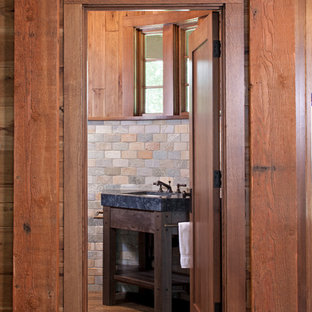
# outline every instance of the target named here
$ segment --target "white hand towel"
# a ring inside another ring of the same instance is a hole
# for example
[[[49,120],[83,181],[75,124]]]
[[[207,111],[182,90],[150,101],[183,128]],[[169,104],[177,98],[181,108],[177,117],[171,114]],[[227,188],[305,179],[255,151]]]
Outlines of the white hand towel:
[[[192,229],[192,223],[190,222],[180,222],[182,223],[178,223],[179,233],[179,241],[180,259],[181,267],[184,268],[192,268],[193,266],[193,250]]]

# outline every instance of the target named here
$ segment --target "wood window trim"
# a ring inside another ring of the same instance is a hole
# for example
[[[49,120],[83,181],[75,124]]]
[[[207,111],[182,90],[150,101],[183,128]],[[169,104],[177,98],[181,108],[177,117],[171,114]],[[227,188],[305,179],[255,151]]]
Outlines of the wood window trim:
[[[180,59],[179,32],[179,27],[175,24],[163,24],[163,75],[164,79],[163,84],[163,113],[158,114],[159,117],[164,116],[170,117],[182,114],[184,118],[188,118],[188,113],[180,107],[181,102],[180,97],[181,92],[180,67],[181,63]],[[123,81],[122,85],[126,89],[123,93],[123,106],[128,107],[127,112],[130,111],[131,102],[134,108],[133,111],[134,116],[143,116],[145,113],[145,99],[143,90],[144,88],[145,73],[144,68],[144,46],[143,31],[139,29],[135,29],[131,26],[128,26],[123,30],[129,34],[133,30],[135,39],[131,45],[130,40],[123,42],[123,50],[125,55],[131,48],[135,53],[135,65],[132,65],[132,63],[124,62],[123,67]],[[135,75],[131,75],[131,70],[134,70]],[[135,89],[130,89],[130,84]]]
[[[189,119],[189,115],[188,113],[186,114],[176,115],[172,116],[168,116],[156,114],[144,114],[141,116],[128,116],[122,117],[118,116],[106,117],[90,117],[89,116],[88,121],[126,121],[155,120],[166,120],[185,119]]]
[[[145,113],[145,109],[144,105],[145,101],[145,94],[144,90],[145,72],[144,58],[145,46],[144,34],[140,29],[135,29],[135,40],[133,48],[135,52],[135,75],[134,80],[135,78],[134,89],[134,116],[140,116]],[[123,71],[126,66],[127,68],[127,63],[123,63]],[[126,82],[123,81],[123,87]]]
[[[186,57],[185,50],[186,40],[185,42],[186,35],[186,31],[189,29],[195,29],[193,28],[199,24],[197,23],[193,23],[195,24],[189,24],[179,25],[179,34],[178,32],[179,40],[179,115],[184,116],[189,116],[186,105],[186,70],[185,61]]]
[[[179,28],[176,24],[185,21],[203,17],[208,15],[206,10],[201,11],[179,12],[166,12],[154,15],[131,17],[127,17],[123,19],[123,34],[130,34],[130,38],[135,38],[135,40],[128,39],[123,41],[123,52],[124,56],[128,55],[130,50],[135,51],[133,55],[134,61],[128,60],[124,62],[122,67],[123,109],[123,117],[138,116],[144,117],[149,114],[145,114],[143,84],[145,77],[143,60],[144,46],[144,40],[141,38],[144,31],[144,25],[150,31],[149,26],[158,25],[156,30],[163,29],[163,40],[164,44],[163,49],[164,74],[163,101],[163,113],[158,114],[159,117],[166,116],[170,119],[174,116],[182,114],[184,118],[188,118],[188,113],[185,109],[185,91],[183,87],[182,89],[180,75],[185,70],[180,70],[182,64],[181,60],[179,38],[180,40]]]
[[[133,4],[130,0],[120,0],[116,3],[106,5],[101,1],[81,1],[77,2],[65,4],[65,61],[64,68],[66,77],[70,77],[70,81],[65,79],[64,92],[64,99],[66,108],[65,121],[64,171],[65,177],[64,193],[67,194],[64,203],[64,243],[65,249],[64,280],[65,312],[75,311],[80,312],[86,311],[87,301],[87,234],[86,213],[86,195],[83,191],[85,187],[87,162],[84,131],[86,133],[86,103],[84,86],[84,67],[82,58],[85,50],[83,46],[84,28],[83,12],[86,8],[81,3],[102,5],[100,9],[125,9],[168,8],[199,7],[206,10],[217,7],[214,2],[207,0],[200,0],[200,4],[195,0],[188,0],[183,6],[183,0],[167,2],[165,6],[162,2],[154,1],[152,6],[143,2],[142,6]],[[224,178],[227,182],[224,188],[224,212],[223,221],[226,226],[223,238],[224,276],[224,308],[225,312],[244,311],[246,303],[245,298],[245,212],[243,199],[245,195],[244,104],[244,11],[243,2],[235,3],[231,0],[221,2],[219,8],[223,11],[224,41],[224,52],[223,73],[227,78],[224,82],[223,98],[224,108],[226,112],[223,117],[226,128],[224,135],[224,149],[225,153]],[[124,36],[125,41],[133,38],[133,27],[126,27],[129,33]],[[130,116],[127,112],[133,112],[133,104],[123,107],[124,116]],[[122,58],[132,59],[131,50]],[[71,130],[71,125],[76,125],[77,131]],[[74,60],[72,56],[72,51],[76,51]],[[81,195],[77,201],[77,192]]]
[[[187,20],[199,17],[207,16],[207,11],[201,10],[202,11],[196,10],[196,11],[168,12],[158,13],[154,15],[150,15],[144,16],[145,15],[137,16],[133,17],[133,16],[123,18],[123,26],[128,27],[132,27],[141,28],[148,25],[157,25],[174,24],[178,23],[183,20]]]
[[[173,24],[165,24],[162,29],[163,39],[163,86],[161,86],[163,90],[163,113],[151,114],[156,117],[166,116],[169,117],[179,115],[179,59],[178,34],[178,27]],[[135,98],[134,111],[134,115],[139,116],[148,117],[145,108],[145,94],[144,89],[146,89],[145,84],[144,56],[145,46],[144,33],[140,30],[135,30],[135,58],[136,62],[135,69],[135,87],[134,94]]]

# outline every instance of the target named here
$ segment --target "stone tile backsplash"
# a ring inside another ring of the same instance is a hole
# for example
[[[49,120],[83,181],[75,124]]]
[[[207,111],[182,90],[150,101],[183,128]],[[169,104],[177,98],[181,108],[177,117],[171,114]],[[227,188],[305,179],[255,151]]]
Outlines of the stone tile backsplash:
[[[101,291],[102,285],[102,261],[103,237],[102,221],[94,219],[96,212],[101,209],[100,200],[101,191],[120,189],[135,189],[158,190],[152,183],[160,179],[165,182],[171,181],[175,190],[177,182],[189,185],[189,120],[155,120],[151,121],[88,121],[88,216],[89,220],[88,233],[88,241],[89,291]],[[133,232],[119,231],[117,239],[117,262],[125,264],[137,264],[137,235]]]

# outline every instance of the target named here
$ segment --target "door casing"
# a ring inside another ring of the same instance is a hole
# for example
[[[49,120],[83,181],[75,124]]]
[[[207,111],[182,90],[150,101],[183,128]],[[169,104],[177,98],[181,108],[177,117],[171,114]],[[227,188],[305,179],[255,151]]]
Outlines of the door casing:
[[[222,141],[223,159],[223,193],[222,220],[223,230],[222,234],[223,300],[223,311],[240,312],[246,310],[245,245],[246,236],[245,229],[245,161],[244,100],[245,96],[244,79],[244,10],[243,1],[233,0],[219,2],[210,0],[168,1],[164,4],[161,0],[151,2],[140,0],[135,3],[129,0],[114,0],[110,1],[90,0],[65,0],[64,9],[64,186],[64,312],[78,311],[87,311],[87,176],[87,144],[86,135],[87,131],[86,94],[84,83],[85,71],[85,13],[87,9],[123,10],[136,9],[157,9],[162,8],[171,9],[192,8],[213,9],[221,11],[222,21],[222,53],[221,64],[222,93],[221,98],[223,110],[222,121],[224,128]]]

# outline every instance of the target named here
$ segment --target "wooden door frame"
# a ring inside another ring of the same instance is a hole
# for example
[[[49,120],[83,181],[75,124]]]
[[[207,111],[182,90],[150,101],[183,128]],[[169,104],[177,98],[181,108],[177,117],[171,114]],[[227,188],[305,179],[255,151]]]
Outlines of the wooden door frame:
[[[130,0],[65,0],[64,9],[64,312],[87,311],[87,204],[87,143],[86,139],[87,127],[87,119],[85,99],[84,76],[85,72],[84,63],[85,49],[83,44],[85,35],[84,10],[88,7],[111,9],[148,8],[165,8],[178,9],[182,7],[203,8],[220,8],[223,13],[223,50],[223,105],[224,109],[223,124],[225,130],[223,140],[224,167],[223,214],[223,292],[224,306],[223,311],[234,312],[244,311],[246,306],[246,280],[245,275],[246,263],[245,242],[246,238],[245,227],[245,135],[244,126],[245,122],[244,109],[245,96],[244,75],[244,2],[240,0],[217,1],[205,0],[173,0],[164,2],[160,0],[154,0],[152,3],[146,0],[138,0],[134,2]]]

